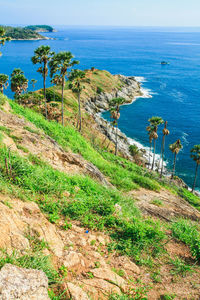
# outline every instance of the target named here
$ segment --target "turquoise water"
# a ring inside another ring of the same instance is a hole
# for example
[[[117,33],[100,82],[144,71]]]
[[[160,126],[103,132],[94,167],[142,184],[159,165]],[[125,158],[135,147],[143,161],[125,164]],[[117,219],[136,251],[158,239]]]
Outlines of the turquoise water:
[[[192,184],[195,164],[190,157],[190,149],[196,144],[200,144],[200,29],[194,29],[140,28],[99,28],[59,27],[57,33],[46,34],[57,39],[56,40],[44,41],[14,41],[6,44],[2,49],[3,55],[0,59],[0,72],[10,74],[15,66],[22,68],[29,79],[36,78],[38,81],[35,89],[43,87],[40,75],[36,71],[36,67],[32,65],[30,59],[35,48],[43,44],[49,44],[54,51],[69,50],[81,61],[80,68],[84,69],[93,66],[100,69],[105,69],[114,74],[134,75],[146,78],[143,87],[149,89],[152,98],[139,98],[132,104],[121,108],[121,117],[119,123],[119,128],[130,137],[148,147],[148,137],[145,129],[148,123],[147,119],[153,115],[162,116],[169,124],[170,135],[166,141],[166,161],[170,170],[172,162],[172,155],[168,149],[169,144],[180,138],[184,147],[178,156],[177,165],[177,174],[190,185]],[[162,60],[170,61],[170,65],[163,66],[159,65]],[[157,148],[158,154],[160,150],[161,130]],[[200,171],[196,186],[200,189]],[[13,96],[8,89],[7,94]],[[103,116],[108,117],[107,113]]]

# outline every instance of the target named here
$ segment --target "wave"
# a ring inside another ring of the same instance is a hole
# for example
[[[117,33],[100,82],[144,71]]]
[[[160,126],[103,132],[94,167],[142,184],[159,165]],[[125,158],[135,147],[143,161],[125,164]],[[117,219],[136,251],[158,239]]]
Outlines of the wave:
[[[165,44],[173,45],[188,46],[200,46],[200,43],[194,43],[180,42],[169,42]]]
[[[144,78],[146,77],[139,76],[135,76],[135,78],[138,82],[143,83],[148,81]]]

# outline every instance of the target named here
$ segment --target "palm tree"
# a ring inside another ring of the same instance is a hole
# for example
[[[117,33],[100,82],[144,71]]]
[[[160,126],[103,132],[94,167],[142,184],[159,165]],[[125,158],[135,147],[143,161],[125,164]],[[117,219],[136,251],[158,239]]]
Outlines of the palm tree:
[[[194,191],[196,183],[197,176],[198,172],[198,168],[200,163],[200,143],[199,145],[195,145],[191,150],[191,158],[196,162],[196,166],[195,175],[194,181],[192,189],[192,193]]]
[[[153,159],[151,171],[152,170],[154,169],[155,160],[156,144],[156,140],[158,139],[158,135],[157,133],[158,127],[159,125],[164,123],[163,119],[162,118],[157,116],[154,116],[148,120],[150,122],[150,126],[153,127],[152,137],[154,141],[154,148]]]
[[[72,70],[71,74],[70,72],[69,81],[70,81],[69,88],[71,88],[74,92],[78,94],[78,99],[79,109],[78,114],[77,127],[80,133],[82,127],[82,123],[81,108],[81,101],[80,99],[82,90],[85,89],[84,83],[90,83],[90,79],[88,78],[86,78],[86,74],[84,71],[78,70]]]
[[[162,177],[163,171],[164,156],[165,144],[165,137],[169,135],[170,133],[168,129],[167,130],[167,126],[168,122],[166,121],[165,120],[165,125],[163,131],[163,136],[162,140],[161,153],[160,157],[161,161],[161,170],[160,177]],[[160,166],[160,160],[159,162],[159,168]]]
[[[41,73],[43,78],[44,97],[45,101],[45,112],[46,120],[48,116],[47,109],[46,90],[46,79],[48,75],[48,63],[51,59],[54,54],[55,53],[49,50],[51,50],[50,46],[40,46],[34,51],[34,55],[31,59],[33,64],[39,64],[42,66],[38,68],[37,72]]]
[[[6,89],[8,87],[9,83],[8,84],[9,76],[5,74],[0,74],[0,91],[3,95],[4,91],[4,87]]]
[[[55,75],[55,81],[53,82],[56,82],[59,77],[60,81],[60,82],[62,86],[62,125],[64,125],[64,96],[65,78],[66,78],[68,69],[79,63],[80,62],[76,60],[72,60],[74,57],[71,52],[68,52],[64,51],[66,52],[61,52],[57,54],[54,55],[49,63],[50,71],[50,76],[52,77]],[[59,75],[56,75],[55,74],[59,71]]]
[[[28,86],[28,80],[25,76],[23,71],[21,69],[17,68],[18,69],[14,69],[11,75],[11,89],[15,94],[15,98],[16,98],[21,95],[23,91],[25,92],[27,90]]]
[[[6,41],[10,41],[10,38],[5,36],[5,30],[1,25],[0,28],[0,46],[5,44]],[[2,55],[1,51],[0,53],[0,57]]]
[[[114,121],[113,122],[113,127],[116,126],[115,135],[116,135],[115,148],[115,155],[117,155],[118,147],[118,133],[117,135],[118,129],[118,121],[120,117],[120,105],[123,105],[125,103],[125,99],[121,97],[117,97],[119,98],[114,98],[109,102],[111,116]]]
[[[176,161],[177,155],[179,152],[183,147],[179,138],[175,143],[171,144],[170,144],[169,148],[172,152],[173,154],[174,152],[174,156],[173,169],[171,177],[172,180],[174,177],[175,171]]]
[[[151,156],[152,144],[154,129],[155,128],[151,126],[147,126],[146,129],[148,131],[149,139],[150,146],[149,151],[149,168],[150,170],[151,160]]]
[[[37,80],[33,79],[31,79],[30,83],[32,86],[34,90],[35,87],[36,82],[37,84]]]

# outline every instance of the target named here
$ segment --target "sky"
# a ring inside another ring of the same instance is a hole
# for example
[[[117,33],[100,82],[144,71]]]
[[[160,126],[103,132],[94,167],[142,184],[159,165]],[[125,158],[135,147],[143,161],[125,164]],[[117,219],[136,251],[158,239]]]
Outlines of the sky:
[[[65,25],[98,25],[123,26],[185,26],[200,27],[200,0],[0,0],[0,22],[2,25],[7,24],[19,24],[23,25],[32,24]]]

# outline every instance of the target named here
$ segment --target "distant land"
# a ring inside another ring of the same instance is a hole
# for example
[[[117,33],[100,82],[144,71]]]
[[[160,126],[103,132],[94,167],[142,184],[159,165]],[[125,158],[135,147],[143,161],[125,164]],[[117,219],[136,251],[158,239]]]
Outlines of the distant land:
[[[11,40],[46,40],[51,39],[51,38],[43,36],[44,35],[39,34],[39,32],[54,32],[54,30],[51,26],[45,25],[30,25],[32,26],[20,27],[2,26],[5,30],[6,34],[4,35],[11,38]]]
[[[52,26],[46,25],[28,25],[30,26],[26,26],[25,29],[27,29],[37,32],[56,32],[56,31]]]

